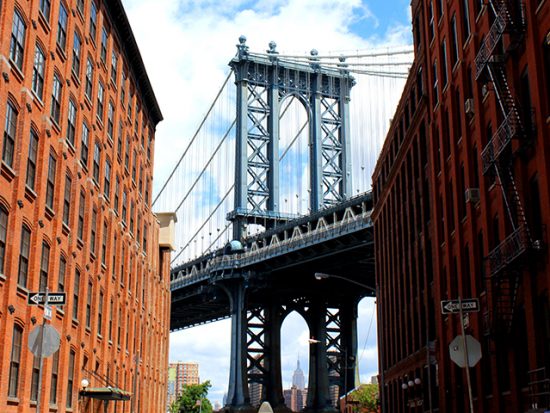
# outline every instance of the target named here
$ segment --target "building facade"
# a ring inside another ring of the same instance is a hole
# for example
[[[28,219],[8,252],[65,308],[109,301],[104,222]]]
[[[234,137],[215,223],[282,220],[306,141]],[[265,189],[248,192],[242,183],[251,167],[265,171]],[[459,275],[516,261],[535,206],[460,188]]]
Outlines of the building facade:
[[[197,362],[176,362],[174,363],[170,363],[168,367],[168,405],[175,401],[182,391],[184,385],[200,384],[199,365]]]
[[[169,283],[170,243],[163,241],[163,229],[172,216],[155,216],[151,210],[151,197],[155,127],[162,117],[121,1],[69,0],[60,1],[38,0],[25,1],[5,0],[0,3],[0,117],[2,124],[0,179],[0,335],[5,338],[0,353],[0,411],[5,412],[31,411],[39,402],[41,411],[103,411],[103,405],[92,399],[103,391],[109,397],[124,396],[129,401],[108,403],[107,412],[161,411],[165,409],[170,300]],[[43,366],[28,348],[30,332],[42,324],[44,307],[27,304],[29,293],[44,291],[66,293],[66,304],[54,307],[50,323],[60,335],[60,348],[51,356],[43,359]]]
[[[380,380],[382,411],[394,412],[425,411],[457,412],[470,411],[470,401],[475,412],[524,412],[550,408],[550,304],[550,266],[547,243],[550,220],[550,5],[548,0],[513,1],[439,0],[415,0],[411,1],[415,60],[373,176],[375,242],[377,267]],[[449,345],[461,332],[461,326],[480,343],[482,359],[467,373],[450,360]],[[462,319],[454,313],[442,313],[442,300],[479,299],[480,311],[467,313]]]

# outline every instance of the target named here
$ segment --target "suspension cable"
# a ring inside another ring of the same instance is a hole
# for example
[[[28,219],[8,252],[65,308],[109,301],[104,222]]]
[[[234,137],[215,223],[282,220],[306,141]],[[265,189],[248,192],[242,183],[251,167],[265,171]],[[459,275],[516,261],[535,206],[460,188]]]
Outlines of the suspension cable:
[[[214,107],[217,101],[228,82],[232,74],[230,70],[222,86],[218,92],[215,98],[201,122],[190,142],[166,181],[157,195],[153,201],[151,206],[154,206],[156,202],[172,178],[176,171],[179,166],[191,147],[193,143],[197,137],[207,119]]]
[[[233,128],[236,123],[236,118],[230,126],[219,143],[210,157],[197,177],[185,195],[182,200],[178,205],[174,212],[178,213],[177,212],[186,200],[200,179],[201,178],[212,161]]]
[[[367,53],[345,54],[335,55],[301,55],[279,54],[275,55],[271,53],[261,52],[254,52],[249,55],[255,55],[273,57],[282,58],[303,59],[312,61],[316,61],[313,59],[326,59],[355,58],[374,57],[389,56],[398,55],[402,55],[414,53],[414,49],[412,47],[409,49],[394,51],[379,52]]]

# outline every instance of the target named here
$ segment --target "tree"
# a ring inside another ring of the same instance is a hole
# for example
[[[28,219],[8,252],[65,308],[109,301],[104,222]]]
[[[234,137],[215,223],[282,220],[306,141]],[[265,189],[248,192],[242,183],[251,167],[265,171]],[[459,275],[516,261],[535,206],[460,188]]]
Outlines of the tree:
[[[184,385],[180,394],[176,400],[170,405],[170,413],[212,413],[212,406],[209,400],[207,399],[208,391],[211,387],[210,381],[207,381],[201,384],[191,385]]]
[[[358,402],[358,407],[360,412],[378,412],[379,389],[377,384],[363,384],[349,395],[347,400],[352,400]]]

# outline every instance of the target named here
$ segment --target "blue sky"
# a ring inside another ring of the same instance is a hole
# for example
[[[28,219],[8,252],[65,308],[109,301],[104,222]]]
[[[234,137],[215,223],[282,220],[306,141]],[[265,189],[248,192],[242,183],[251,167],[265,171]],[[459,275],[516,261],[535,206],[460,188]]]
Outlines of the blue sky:
[[[165,119],[157,128],[155,148],[155,171],[154,188],[159,189],[185,147],[185,142],[193,133],[227,74],[227,63],[234,55],[238,37],[244,33],[252,50],[264,51],[271,40],[277,41],[279,51],[291,53],[307,53],[315,47],[321,54],[370,49],[377,47],[411,44],[409,0],[206,0],[123,0],[129,18],[152,84]],[[227,388],[229,359],[229,322],[224,321],[171,334],[170,361],[199,361],[201,380],[212,380],[211,400],[220,402]],[[359,366],[362,381],[367,381],[377,372],[376,327],[373,299],[364,299],[359,308],[358,332]],[[283,381],[288,386],[298,357],[307,378],[307,332],[304,322],[297,316],[289,316],[283,327],[282,337]],[[374,164],[378,153],[372,150],[367,163]],[[374,146],[379,150],[381,141]],[[389,117],[383,121],[389,124]]]

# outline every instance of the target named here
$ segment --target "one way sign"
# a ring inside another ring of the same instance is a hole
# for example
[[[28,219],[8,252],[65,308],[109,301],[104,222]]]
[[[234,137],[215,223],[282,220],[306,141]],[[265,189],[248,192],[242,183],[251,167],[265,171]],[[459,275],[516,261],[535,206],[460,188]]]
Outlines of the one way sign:
[[[462,306],[462,312],[478,312],[480,308],[479,301],[476,297],[471,299],[455,300],[441,300],[441,308],[442,314],[448,314],[459,313]]]
[[[48,300],[47,304],[56,305],[64,305],[66,302],[66,292],[59,292],[57,293],[48,293]],[[46,293],[42,292],[30,292],[28,295],[28,304],[33,305],[44,304]]]

